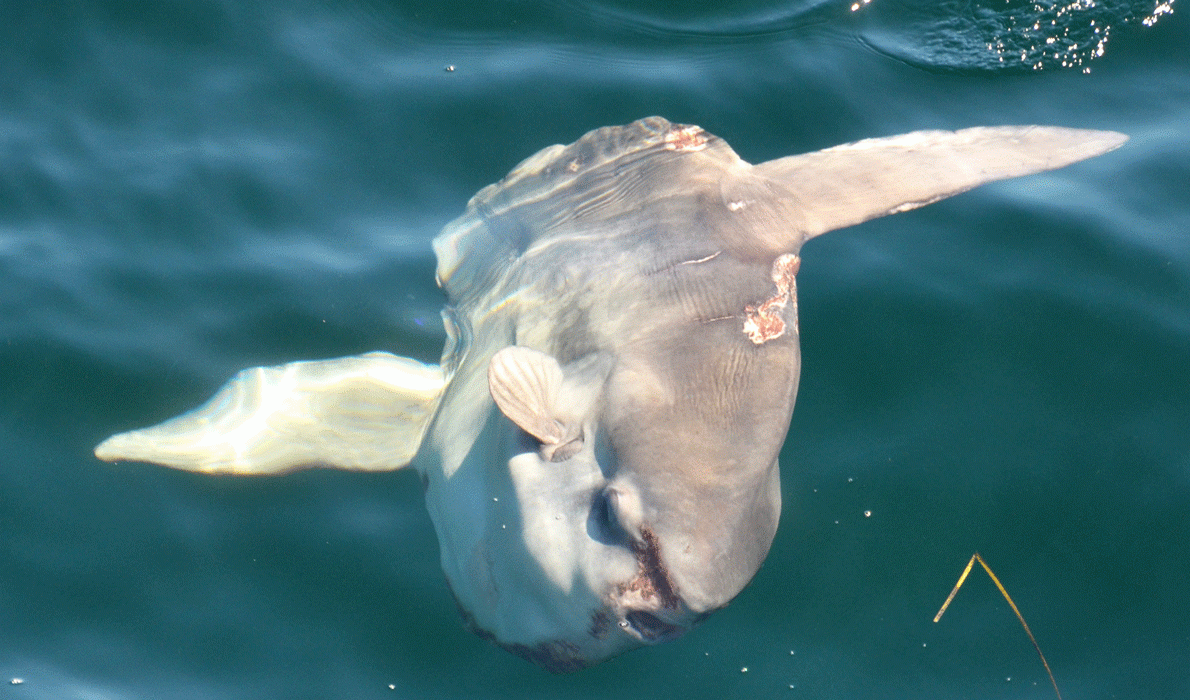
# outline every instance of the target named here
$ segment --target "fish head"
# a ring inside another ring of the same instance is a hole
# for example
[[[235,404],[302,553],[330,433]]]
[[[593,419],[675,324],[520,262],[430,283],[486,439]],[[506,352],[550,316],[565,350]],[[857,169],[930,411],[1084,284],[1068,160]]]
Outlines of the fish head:
[[[735,597],[758,571],[775,535],[780,509],[778,455],[787,429],[796,385],[798,361],[796,336],[758,346],[734,328],[727,353],[717,333],[683,334],[680,346],[664,341],[669,352],[664,362],[647,359],[656,353],[593,354],[563,367],[550,354],[515,346],[496,353],[489,366],[489,386],[513,444],[507,464],[518,515],[516,526],[525,557],[490,557],[486,571],[503,600],[519,600],[512,615],[491,615],[503,605],[490,600],[474,606],[488,618],[473,625],[502,645],[553,670],[572,671],[635,647],[677,639]]]

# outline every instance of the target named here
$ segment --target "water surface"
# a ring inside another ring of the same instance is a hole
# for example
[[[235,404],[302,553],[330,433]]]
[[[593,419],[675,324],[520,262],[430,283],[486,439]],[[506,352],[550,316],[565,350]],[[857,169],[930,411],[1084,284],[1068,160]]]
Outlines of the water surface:
[[[1021,607],[1069,698],[1190,696],[1190,519],[1190,34],[1184,9],[1170,2],[765,2],[488,2],[427,4],[321,0],[274,2],[31,2],[10,10],[0,47],[0,372],[0,679],[21,679],[0,693],[15,698],[268,698],[575,697],[1016,698],[1054,697],[1032,647],[996,588],[976,570],[940,624],[930,620],[973,550],[982,552]],[[218,479],[92,458],[98,440],[193,408],[240,368],[382,350],[434,361],[443,340],[429,241],[473,193],[543,146],[652,114],[706,127],[752,162],[912,129],[1034,122],[1124,131],[1133,138],[1121,151],[1064,170],[983,188],[936,205],[819,238],[805,248],[799,288],[804,364],[799,402],[782,459],[785,511],[770,558],[742,596],[685,639],[555,678],[464,631],[445,585],[416,475],[312,471],[274,479]]]

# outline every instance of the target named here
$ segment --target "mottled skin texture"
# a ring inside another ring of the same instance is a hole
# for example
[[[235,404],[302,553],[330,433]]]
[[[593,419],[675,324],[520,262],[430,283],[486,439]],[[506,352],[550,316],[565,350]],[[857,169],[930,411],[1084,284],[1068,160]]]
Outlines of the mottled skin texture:
[[[420,471],[440,544],[443,569],[466,622],[480,635],[554,672],[574,671],[636,646],[675,639],[735,596],[759,570],[775,534],[781,504],[777,458],[789,426],[800,369],[796,279],[802,243],[818,234],[941,199],[992,180],[1056,168],[1120,146],[1120,134],[1040,127],[992,127],[874,139],[751,166],[702,129],[652,119],[595,130],[568,146],[552,146],[527,159],[500,182],[481,190],[434,241],[440,283],[449,297],[444,319],[449,338],[440,368],[384,353],[242,371],[202,408],[157,426],[113,436],[95,449],[100,459],[146,461],[205,473],[274,474],[309,465],[381,471],[411,464]]]

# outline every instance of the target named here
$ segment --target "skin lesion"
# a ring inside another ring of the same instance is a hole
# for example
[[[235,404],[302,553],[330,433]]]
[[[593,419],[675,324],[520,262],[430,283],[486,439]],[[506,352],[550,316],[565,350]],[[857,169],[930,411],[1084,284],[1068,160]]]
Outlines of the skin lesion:
[[[647,601],[657,601],[665,609],[678,609],[680,602],[669,577],[669,573],[660,558],[659,544],[656,537],[650,529],[642,527],[640,531],[640,542],[634,542],[632,548],[638,563],[638,575],[625,585],[621,593],[635,593]]]
[[[746,305],[744,315],[743,332],[756,346],[783,336],[787,326],[782,313],[787,306],[792,305],[793,332],[798,334],[795,277],[800,267],[800,258],[793,254],[783,254],[773,261],[771,277],[778,290],[773,297],[757,305]]]
[[[664,136],[665,149],[685,152],[698,151],[704,149],[708,140],[707,133],[697,126],[672,127]]]

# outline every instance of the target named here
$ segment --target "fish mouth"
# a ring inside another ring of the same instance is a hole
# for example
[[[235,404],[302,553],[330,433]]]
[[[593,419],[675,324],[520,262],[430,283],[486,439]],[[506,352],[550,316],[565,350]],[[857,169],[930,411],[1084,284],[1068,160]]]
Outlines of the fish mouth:
[[[688,630],[687,626],[666,620],[650,611],[640,610],[632,610],[626,614],[621,625],[626,631],[643,641],[651,644],[671,641],[683,635]]]

